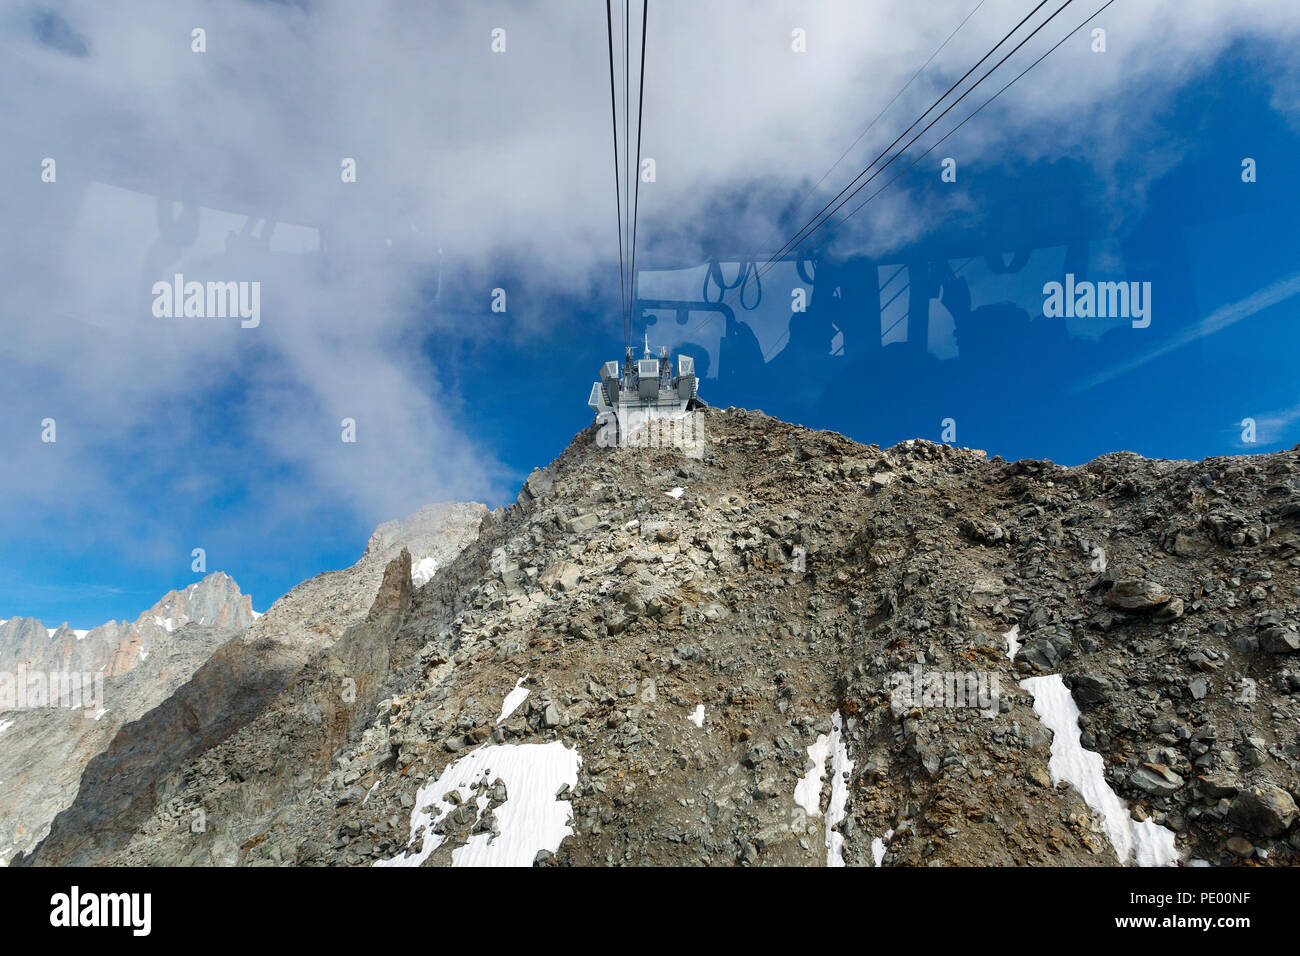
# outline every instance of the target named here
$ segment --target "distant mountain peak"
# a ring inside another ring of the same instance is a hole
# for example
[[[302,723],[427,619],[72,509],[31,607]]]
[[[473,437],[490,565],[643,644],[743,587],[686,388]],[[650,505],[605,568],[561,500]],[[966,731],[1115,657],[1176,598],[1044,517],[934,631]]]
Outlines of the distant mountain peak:
[[[472,541],[482,520],[489,513],[487,507],[479,503],[447,502],[424,506],[404,519],[387,521],[376,528],[368,542],[363,560],[375,563],[390,561],[404,546],[411,554],[413,587],[422,587],[432,579],[438,570]]]
[[[181,589],[170,591],[133,621],[110,621],[87,630],[73,630],[65,623],[56,628],[47,628],[39,619],[18,617],[0,621],[0,670],[12,670],[23,664],[30,670],[53,671],[102,671],[110,677],[132,669],[152,648],[170,641],[173,634],[189,623],[243,630],[254,620],[250,597],[243,595],[234,579],[219,570]]]

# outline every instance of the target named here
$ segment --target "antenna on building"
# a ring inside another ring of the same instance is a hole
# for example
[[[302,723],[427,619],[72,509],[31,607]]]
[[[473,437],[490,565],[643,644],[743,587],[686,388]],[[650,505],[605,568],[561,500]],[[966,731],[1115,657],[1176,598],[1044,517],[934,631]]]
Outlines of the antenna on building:
[[[697,395],[698,385],[692,355],[678,354],[675,373],[667,347],[660,348],[658,358],[654,357],[646,331],[643,337],[644,356],[636,361],[631,347],[627,348],[625,361],[621,369],[617,361],[606,362],[601,367],[598,381],[592,387],[588,403],[602,423],[602,434],[614,439],[610,444],[624,446],[637,439],[631,437],[636,433],[650,434],[663,421],[683,418],[702,404]]]

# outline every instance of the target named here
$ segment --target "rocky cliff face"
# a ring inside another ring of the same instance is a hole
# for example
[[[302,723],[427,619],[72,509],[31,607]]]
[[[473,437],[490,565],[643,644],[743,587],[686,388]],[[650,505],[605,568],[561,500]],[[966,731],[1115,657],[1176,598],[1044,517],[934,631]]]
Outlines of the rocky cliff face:
[[[147,766],[128,756],[141,738],[125,738],[32,858],[36,862],[400,865],[478,864],[1099,865],[1189,862],[1288,864],[1298,861],[1300,672],[1300,452],[1170,463],[1120,452],[1072,469],[912,441],[886,450],[737,410],[703,412],[707,449],[699,459],[665,449],[602,449],[587,429],[554,464],[531,475],[515,506],[485,517],[474,540],[415,588],[406,555],[387,559],[365,614],[316,649],[223,740],[202,738],[202,713],[184,750]],[[317,579],[295,619],[339,603],[338,581]],[[214,712],[231,691],[222,674],[202,696]],[[162,738],[187,726],[180,712],[144,739]],[[104,796],[132,776],[132,793]]]
[[[48,699],[23,701],[27,706],[3,712],[21,703],[5,693],[4,676],[0,676],[0,782],[0,859],[32,848],[45,835],[54,816],[71,803],[87,763],[105,749],[120,728],[165,700],[213,651],[253,621],[251,602],[228,575],[217,572],[186,588],[170,592],[133,622],[112,622],[78,633],[65,626],[48,630],[38,619],[14,618],[0,625],[0,675],[9,675],[11,690],[18,681],[48,684],[50,675],[76,689],[76,701]]]
[[[190,762],[222,747],[233,734],[245,733],[228,747],[241,748],[252,724],[275,741],[300,722],[309,749],[327,748],[326,760],[337,749],[335,710],[351,711],[354,701],[375,702],[371,695],[376,676],[386,674],[389,634],[404,607],[403,588],[409,597],[412,550],[424,561],[449,562],[475,533],[486,512],[482,505],[450,504],[423,509],[405,521],[385,523],[373,536],[361,560],[348,569],[323,573],[293,589],[234,639],[225,644],[167,699],[116,734],[109,746],[87,766],[76,802],[57,818],[34,858],[41,863],[94,863],[119,850],[139,826],[145,825],[164,799],[191,777]],[[200,836],[207,831],[202,818],[212,813],[214,836],[224,834],[238,815],[247,812],[258,819],[249,788],[241,788],[235,806],[219,808],[213,803],[181,822]],[[273,760],[278,798],[311,772],[311,761],[304,752]],[[335,661],[357,661],[347,673],[355,675],[346,687],[337,683],[317,699],[310,694],[316,666],[336,667]],[[184,862],[226,862],[220,844],[214,857],[205,843],[203,855]],[[293,701],[263,717],[274,701]],[[344,739],[350,726],[347,718],[339,718]],[[381,631],[386,639],[376,642],[370,638]]]

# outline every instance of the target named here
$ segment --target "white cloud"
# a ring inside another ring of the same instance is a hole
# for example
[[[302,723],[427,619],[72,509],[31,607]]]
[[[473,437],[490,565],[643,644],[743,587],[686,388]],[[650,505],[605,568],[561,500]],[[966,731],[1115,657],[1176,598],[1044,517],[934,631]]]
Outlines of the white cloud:
[[[533,265],[532,288],[616,293],[605,27],[599,5],[555,3],[137,2],[128,7],[80,0],[50,5],[58,35],[84,39],[85,57],[36,42],[32,24],[44,7],[13,8],[0,17],[0,122],[8,132],[0,169],[7,227],[0,243],[4,376],[0,396],[14,413],[2,428],[8,463],[0,474],[6,500],[37,511],[57,498],[110,506],[127,495],[104,458],[138,452],[138,483],[169,479],[219,485],[220,475],[193,475],[157,456],[205,439],[176,407],[198,390],[235,382],[241,454],[295,470],[300,484],[279,489],[276,504],[299,514],[336,501],[372,521],[406,513],[428,500],[501,496],[509,483],[491,450],[463,430],[457,402],[417,346],[432,331],[479,335],[463,317],[421,309],[441,248],[472,269],[486,270],[501,253]],[[816,180],[976,1],[770,3],[651,5],[643,151],[657,161],[658,182],[642,190],[643,242],[670,253],[686,212],[701,210],[719,190],[766,182],[787,200]],[[1110,52],[1092,55],[1083,31],[951,141],[967,155],[1065,156],[1095,136],[1115,140],[1117,150],[1178,147],[1156,135],[1164,102],[1245,33],[1285,51],[1300,33],[1292,2],[1116,3],[1104,17]],[[1023,0],[989,0],[878,128],[824,185],[827,197],[1031,6]],[[234,321],[153,319],[148,285],[176,271],[198,278],[261,280],[263,324],[243,331]],[[903,189],[862,218],[863,235],[904,235],[926,228]],[[326,248],[325,259],[285,251],[241,253],[231,237],[250,215],[279,221],[270,249]],[[202,206],[195,232],[179,221],[174,245],[159,241],[157,195]],[[771,209],[755,206],[729,225],[738,238],[761,246],[777,236]],[[1097,6],[1079,2],[1029,45],[1037,51]],[[33,423],[49,413],[60,420],[59,456],[32,441]],[[46,155],[58,160],[58,184],[39,183],[39,162]],[[337,441],[344,416],[359,423],[355,447]],[[342,157],[358,160],[358,183],[339,182]],[[507,29],[507,54],[490,53],[490,30]],[[1119,201],[1140,202],[1140,184],[1117,183]],[[807,30],[808,53],[790,52],[790,30]],[[207,30],[207,53],[189,51],[194,26]],[[954,121],[984,100],[982,89],[949,116]],[[543,324],[549,317],[521,304],[516,313]],[[114,517],[126,528],[142,519],[128,511]],[[1295,73],[1278,73],[1277,83],[1294,89]]]

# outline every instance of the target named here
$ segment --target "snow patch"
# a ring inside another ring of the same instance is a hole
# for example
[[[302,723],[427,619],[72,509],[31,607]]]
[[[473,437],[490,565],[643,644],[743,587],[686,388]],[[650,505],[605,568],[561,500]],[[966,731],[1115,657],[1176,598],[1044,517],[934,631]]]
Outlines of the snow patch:
[[[456,790],[462,802],[469,801],[479,780],[489,785],[499,777],[506,785],[507,800],[494,811],[500,834],[476,833],[452,854],[452,866],[530,866],[540,850],[556,851],[564,838],[572,834],[572,809],[569,801],[557,798],[563,788],[576,786],[581,758],[576,748],[570,749],[560,740],[545,744],[483,745],[447,767],[440,776],[418,790],[411,820],[411,837],[407,852],[388,860],[376,861],[375,866],[396,867],[420,866],[446,839],[432,829],[456,807],[443,797]],[[487,801],[480,797],[476,804],[480,818]]]
[[[172,616],[164,619],[158,615],[154,615],[154,622],[160,627],[164,628],[169,633],[171,633],[174,625]]]
[[[831,795],[825,818],[825,840],[827,852],[827,866],[842,867],[843,835],[833,829],[844,819],[849,792],[847,782],[854,765],[848,756],[842,733],[842,718],[837,710],[832,717],[832,730],[829,735],[820,734],[815,742],[807,748],[811,766],[795,787],[794,800],[810,818],[820,816],[820,798],[828,756],[831,763]]]
[[[434,577],[437,569],[437,561],[432,557],[425,557],[420,560],[412,569],[411,575],[412,579],[412,583],[414,587],[421,587]]]
[[[1018,622],[1002,635],[1007,640],[1007,651],[1009,659],[1013,661],[1021,646],[1019,638],[1019,627]]]
[[[807,748],[808,754],[811,764],[804,776],[797,782],[794,793],[794,801],[811,817],[820,816],[820,797],[825,770],[825,765],[830,748],[828,735],[820,734],[815,742]]]
[[[703,704],[699,704],[688,718],[697,728],[702,728],[705,717],[705,708]]]
[[[837,710],[833,717],[833,726],[830,744],[832,749],[831,780],[832,787],[830,801],[825,820],[826,828],[827,867],[843,867],[843,835],[835,829],[845,816],[848,794],[848,779],[855,764],[848,757],[846,744],[842,735],[842,723],[840,714]]]
[[[521,686],[529,675],[518,679],[513,689],[508,693],[503,702],[500,715],[496,721],[497,725],[507,719],[523,702],[529,695],[530,691]]]
[[[1085,542],[1085,553],[1091,558],[1089,570],[1095,573],[1104,572],[1108,569],[1108,559],[1104,549],[1102,547]]]
[[[1103,826],[1121,864],[1135,863],[1140,866],[1174,866],[1178,860],[1174,831],[1148,820],[1137,823],[1131,819],[1128,806],[1114,791],[1105,779],[1103,757],[1082,747],[1078,725],[1079,709],[1059,674],[1023,679],[1019,685],[1033,695],[1035,712],[1041,721],[1053,734],[1048,772],[1054,785],[1061,780],[1068,782],[1081,794],[1088,806],[1103,817]]]
[[[888,846],[891,841],[894,834],[893,828],[887,831],[882,838],[877,838],[873,839],[871,846],[874,867],[881,867]]]

